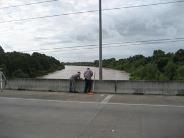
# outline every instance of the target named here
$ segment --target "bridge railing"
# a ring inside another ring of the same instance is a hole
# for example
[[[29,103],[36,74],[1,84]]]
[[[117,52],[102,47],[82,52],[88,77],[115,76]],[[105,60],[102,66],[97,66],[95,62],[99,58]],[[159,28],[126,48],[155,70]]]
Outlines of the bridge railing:
[[[133,81],[113,80],[102,80],[104,81],[95,80],[94,92],[101,93],[106,93],[127,94],[148,94],[167,95],[184,95],[184,81]],[[69,80],[63,79],[11,79],[13,80],[8,80],[8,82],[6,86],[6,89],[13,90],[25,90],[44,91],[52,91],[65,92],[69,91]],[[84,88],[84,80],[79,80],[81,81],[77,81],[77,89],[79,92],[83,92]]]

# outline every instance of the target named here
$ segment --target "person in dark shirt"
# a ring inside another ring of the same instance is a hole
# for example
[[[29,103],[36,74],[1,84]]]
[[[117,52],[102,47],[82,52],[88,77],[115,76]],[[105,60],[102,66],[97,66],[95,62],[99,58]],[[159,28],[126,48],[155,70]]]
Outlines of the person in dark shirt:
[[[87,68],[87,69],[84,73],[85,82],[85,86],[84,93],[86,93],[91,92],[92,84],[91,76],[92,77],[93,76],[93,72],[89,69],[91,68]]]
[[[73,93],[77,93],[76,88],[76,80],[82,79],[80,77],[81,72],[80,74],[80,72],[76,72],[78,73],[73,75],[70,77],[70,85],[69,92]]]

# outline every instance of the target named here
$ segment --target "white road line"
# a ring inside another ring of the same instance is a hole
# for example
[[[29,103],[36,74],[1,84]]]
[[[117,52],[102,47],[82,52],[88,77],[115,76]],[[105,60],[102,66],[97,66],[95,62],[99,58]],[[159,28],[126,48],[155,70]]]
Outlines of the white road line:
[[[180,108],[184,108],[184,105],[167,105],[153,104],[138,104],[124,103],[107,103],[105,104],[114,105],[120,105],[124,106],[122,105],[127,106],[141,106],[154,107],[173,107]]]
[[[114,95],[107,95],[109,96],[105,97],[103,101],[100,102],[104,104],[108,103],[113,96]]]
[[[140,106],[155,107],[169,107],[180,108],[184,108],[184,105],[168,105],[152,104],[139,104],[123,103],[109,103],[105,101],[106,102],[103,102],[105,99],[101,102],[94,102],[78,101],[72,101],[56,100],[40,99],[20,98],[4,97],[0,97],[0,100],[17,100],[32,101],[41,101],[45,102],[43,101],[53,102],[68,103],[74,103],[78,104],[76,103],[83,104],[100,104],[111,105],[115,105],[130,106]]]
[[[40,99],[34,98],[36,99],[30,98],[24,98],[10,97],[0,97],[0,101],[1,99],[4,100],[2,99],[7,100],[16,100],[31,101],[36,101],[40,102],[38,101],[45,102],[43,101],[53,102],[68,103],[84,103],[89,104],[87,103],[92,104],[100,104],[100,102],[92,102],[80,101],[76,101],[62,100],[58,100],[44,99]]]

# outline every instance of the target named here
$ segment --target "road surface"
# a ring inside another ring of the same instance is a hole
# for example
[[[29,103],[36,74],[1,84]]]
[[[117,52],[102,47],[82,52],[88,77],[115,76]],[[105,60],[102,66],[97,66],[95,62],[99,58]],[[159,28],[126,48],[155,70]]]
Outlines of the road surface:
[[[119,95],[97,94],[93,95],[81,94],[75,94],[51,92],[14,91],[6,91],[0,94],[0,138],[184,138],[184,97],[174,96],[155,96],[133,95]]]

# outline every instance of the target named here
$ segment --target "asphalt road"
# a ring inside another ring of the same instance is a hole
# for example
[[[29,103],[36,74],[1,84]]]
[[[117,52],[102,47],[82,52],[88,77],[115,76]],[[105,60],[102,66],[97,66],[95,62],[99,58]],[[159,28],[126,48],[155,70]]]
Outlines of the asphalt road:
[[[8,91],[0,94],[0,138],[184,138],[184,97],[170,96],[147,96],[125,95],[108,95],[96,94],[92,96],[84,94],[53,93],[34,92]]]

